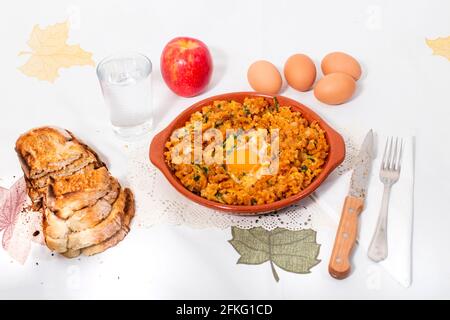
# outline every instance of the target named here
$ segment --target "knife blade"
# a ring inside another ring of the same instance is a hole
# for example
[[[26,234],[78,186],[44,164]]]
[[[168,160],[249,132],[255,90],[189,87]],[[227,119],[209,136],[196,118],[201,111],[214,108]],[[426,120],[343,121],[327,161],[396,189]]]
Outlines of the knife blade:
[[[349,192],[345,200],[340,221],[338,228],[332,253],[329,264],[329,272],[332,277],[339,279],[345,279],[350,273],[351,269],[350,256],[356,241],[358,225],[358,218],[363,210],[364,205],[364,201],[366,197],[373,157],[373,133],[371,129],[367,134],[361,146],[360,151],[356,159],[351,178]]]

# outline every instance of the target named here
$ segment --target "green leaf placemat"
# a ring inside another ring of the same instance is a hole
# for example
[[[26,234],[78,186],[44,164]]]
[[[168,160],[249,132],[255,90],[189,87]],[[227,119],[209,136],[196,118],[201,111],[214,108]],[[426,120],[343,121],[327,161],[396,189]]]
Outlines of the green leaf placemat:
[[[242,229],[235,227],[231,227],[232,238],[229,242],[241,256],[237,262],[239,264],[249,264],[253,265],[260,264],[269,261],[275,280],[279,282],[279,277],[273,264],[287,271],[302,274],[310,273],[310,269],[320,262],[317,258],[319,253],[320,245],[316,243],[316,231],[309,229],[294,231],[282,228],[277,228],[271,231],[268,231],[261,227],[249,229]]]

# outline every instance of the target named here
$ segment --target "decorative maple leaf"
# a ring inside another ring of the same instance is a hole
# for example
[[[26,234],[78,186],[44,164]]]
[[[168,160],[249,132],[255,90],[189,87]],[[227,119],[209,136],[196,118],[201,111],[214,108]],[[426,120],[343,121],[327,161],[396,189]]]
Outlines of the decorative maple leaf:
[[[68,45],[66,42],[68,38],[69,28],[68,21],[56,24],[43,29],[37,25],[34,27],[27,45],[33,50],[30,52],[20,52],[19,55],[31,55],[27,62],[19,68],[21,72],[28,76],[52,82],[59,76],[58,72],[60,68],[68,68],[73,66],[96,65],[92,59],[92,54],[81,49],[79,45]]]
[[[445,38],[438,38],[433,40],[427,39],[426,40],[427,45],[432,49],[433,49],[433,54],[438,55],[440,55],[450,60],[450,36],[449,36]]]
[[[4,230],[2,241],[2,245],[5,250],[8,250],[8,246],[14,230],[15,223],[17,219],[19,213],[22,209],[24,204],[26,201],[26,184],[24,179],[19,179],[9,190],[4,188],[0,187],[0,231]]]
[[[232,238],[229,242],[241,256],[237,262],[239,264],[260,264],[269,261],[275,280],[279,282],[279,277],[275,269],[274,264],[287,271],[301,274],[310,273],[310,269],[320,262],[317,258],[319,253],[320,245],[316,243],[316,232],[310,229],[306,229],[297,231],[293,231],[282,228],[277,228],[271,231],[268,231],[261,227],[249,229],[241,229],[236,227],[232,227]]]

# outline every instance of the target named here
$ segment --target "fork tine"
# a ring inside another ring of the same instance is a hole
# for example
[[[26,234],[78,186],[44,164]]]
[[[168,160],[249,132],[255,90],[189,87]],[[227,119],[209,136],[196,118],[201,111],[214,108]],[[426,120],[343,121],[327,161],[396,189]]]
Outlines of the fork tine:
[[[385,169],[389,169],[391,165],[392,153],[393,137],[390,137],[389,140],[389,146],[388,153],[386,161]]]
[[[403,139],[401,139],[400,144],[400,148],[398,157],[398,161],[397,165],[395,169],[396,171],[400,171],[401,169],[402,152],[403,146]]]
[[[389,141],[389,138],[387,138],[385,145],[384,151],[381,164],[381,167],[383,170],[386,166],[386,158]]]
[[[398,155],[397,151],[398,149],[398,137],[396,137],[395,144],[392,156],[391,165],[389,169],[391,170],[395,170],[397,162]]]

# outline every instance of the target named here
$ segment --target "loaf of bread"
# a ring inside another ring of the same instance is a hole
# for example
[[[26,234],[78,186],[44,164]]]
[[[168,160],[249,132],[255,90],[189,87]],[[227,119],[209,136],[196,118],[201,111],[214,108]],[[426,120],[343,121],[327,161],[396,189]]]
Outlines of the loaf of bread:
[[[99,253],[117,244],[127,235],[135,210],[133,193],[127,188],[122,188],[117,180],[111,176],[105,165],[94,151],[75,137],[70,131],[53,127],[42,127],[31,130],[20,136],[16,143],[16,150],[25,176],[28,194],[31,198],[33,209],[41,211],[43,215],[44,236],[48,248],[70,258],[76,257],[81,254],[90,255]]]

